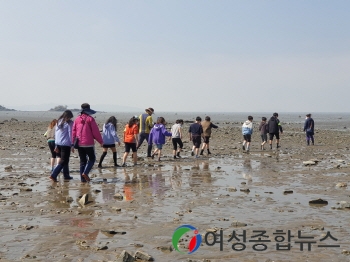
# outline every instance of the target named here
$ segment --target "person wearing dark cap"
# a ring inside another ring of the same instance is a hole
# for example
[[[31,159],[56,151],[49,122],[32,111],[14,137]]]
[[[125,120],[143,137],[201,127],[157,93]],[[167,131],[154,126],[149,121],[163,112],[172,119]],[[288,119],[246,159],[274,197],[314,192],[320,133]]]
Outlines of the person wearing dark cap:
[[[311,114],[307,114],[306,117],[306,119],[304,125],[304,131],[306,134],[306,138],[307,144],[309,147],[310,143],[310,139],[312,143],[313,146],[314,144],[314,121],[311,117]]]
[[[76,139],[78,139],[78,150],[80,161],[80,174],[82,183],[91,181],[88,175],[92,168],[94,164],[96,159],[94,145],[96,140],[102,147],[103,143],[103,139],[99,131],[99,128],[95,120],[91,115],[97,113],[89,107],[91,106],[87,103],[83,103],[81,106],[82,111],[80,115],[76,118],[73,125],[72,136],[72,143],[76,145]]]
[[[278,113],[273,113],[273,115],[269,120],[267,124],[268,125],[269,135],[269,141],[270,149],[272,149],[272,144],[273,138],[275,135],[276,139],[276,148],[279,148],[280,133],[283,134],[283,130],[280,122],[278,118]]]
[[[154,124],[152,117],[153,112],[154,114],[154,109],[150,107],[150,108],[145,109],[145,113],[141,114],[139,117],[139,139],[137,148],[138,150],[141,146],[144,140],[148,141],[149,139],[149,137],[150,131]],[[151,157],[152,147],[152,143],[150,144],[148,144],[147,153],[147,157]]]

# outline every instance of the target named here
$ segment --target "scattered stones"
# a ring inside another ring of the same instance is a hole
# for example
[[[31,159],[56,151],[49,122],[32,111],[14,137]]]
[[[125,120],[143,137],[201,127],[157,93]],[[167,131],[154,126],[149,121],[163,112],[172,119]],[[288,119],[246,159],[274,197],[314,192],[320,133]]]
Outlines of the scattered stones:
[[[87,204],[88,202],[89,195],[88,194],[84,194],[79,201],[79,203],[83,206]]]
[[[309,204],[314,205],[328,205],[328,201],[324,200],[319,198],[319,199],[314,200],[310,200],[309,203]]]
[[[69,203],[73,202],[73,198],[69,196],[67,196],[65,201],[68,203]]]
[[[153,258],[148,254],[142,251],[136,251],[134,255],[135,258],[138,258],[142,260],[149,261],[153,261]]]
[[[14,169],[13,168],[12,165],[11,165],[4,167],[5,172],[6,171],[10,171]]]
[[[120,201],[124,199],[124,196],[122,194],[118,193],[116,193],[113,197],[118,200]]]
[[[116,261],[117,262],[134,262],[135,260],[135,258],[129,253],[125,250],[124,249],[118,257]]]
[[[231,187],[227,189],[229,192],[235,192],[238,190],[234,187]]]
[[[247,224],[242,222],[239,222],[235,220],[235,222],[234,220],[231,224],[231,226],[236,227],[243,227],[247,226]]]
[[[23,225],[19,225],[21,226],[17,227],[25,230],[29,230],[34,228],[34,226],[29,226],[25,224]]]
[[[337,183],[336,186],[337,187],[347,187],[347,183],[345,182],[339,182],[341,183]]]

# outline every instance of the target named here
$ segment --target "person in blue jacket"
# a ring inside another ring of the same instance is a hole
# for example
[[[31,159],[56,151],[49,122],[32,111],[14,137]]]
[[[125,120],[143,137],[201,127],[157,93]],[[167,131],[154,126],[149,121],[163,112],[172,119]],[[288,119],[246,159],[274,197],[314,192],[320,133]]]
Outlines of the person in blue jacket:
[[[253,135],[253,125],[252,120],[253,122],[253,118],[252,116],[248,116],[248,120],[243,123],[242,128],[242,132],[244,139],[242,147],[243,150],[246,150],[247,154],[248,153],[250,149],[251,137],[252,133]]]
[[[117,135],[117,119],[113,116],[111,116],[106,122],[103,126],[103,132],[102,136],[103,142],[103,152],[100,158],[99,165],[98,163],[98,168],[102,168],[102,163],[107,153],[109,147],[112,150],[113,154],[113,159],[115,168],[120,166],[117,164],[117,155],[115,143],[118,143],[119,147],[120,145],[120,141]]]
[[[312,143],[313,146],[314,144],[314,121],[311,117],[311,114],[307,114],[306,117],[306,119],[304,125],[304,131],[306,134],[306,138],[307,144],[309,147],[310,143],[310,139]]]
[[[165,127],[165,120],[163,117],[159,117],[157,120],[157,122],[153,127],[150,133],[148,143],[150,144],[154,143],[156,146],[156,148],[151,156],[153,160],[155,154],[158,154],[158,161],[160,161],[161,153],[162,148],[165,143],[165,137],[167,136],[171,137],[172,135],[172,133],[168,132]]]

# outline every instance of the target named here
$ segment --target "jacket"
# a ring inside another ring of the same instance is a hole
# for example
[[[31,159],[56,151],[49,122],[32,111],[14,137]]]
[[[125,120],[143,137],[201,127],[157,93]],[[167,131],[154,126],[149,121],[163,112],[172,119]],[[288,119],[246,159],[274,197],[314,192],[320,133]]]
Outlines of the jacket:
[[[102,136],[103,140],[103,144],[108,145],[113,144],[116,142],[120,142],[120,141],[116,133],[116,131],[114,126],[112,123],[108,123],[103,125],[103,131]]]
[[[44,135],[47,139],[48,143],[50,141],[55,141],[55,127],[57,126],[52,127],[54,128],[48,128],[45,134]]]
[[[163,124],[155,124],[151,130],[148,141],[149,144],[152,144],[152,142],[155,144],[165,144],[165,136],[172,136],[172,133],[168,132]]]
[[[268,128],[267,124],[269,124],[265,121],[262,121],[259,126],[259,130],[261,135],[266,135],[268,132]]]
[[[245,135],[251,135],[253,132],[253,125],[251,121],[247,120],[246,120],[242,126],[242,134]]]
[[[218,128],[218,126],[214,125],[212,122],[208,121],[204,120],[206,121],[202,121],[201,123],[202,129],[203,127],[203,132],[204,136],[210,137],[211,135],[211,131],[212,133],[211,129],[214,128]]]
[[[146,113],[139,115],[140,122],[139,127],[139,133],[150,133],[150,130],[153,126],[153,121],[152,116]]]
[[[310,133],[314,133],[314,120],[312,118],[308,118],[305,120],[304,127],[304,131],[306,131]],[[309,131],[307,130],[310,129]]]
[[[79,146],[86,147],[90,147],[94,146],[94,138],[98,143],[103,144],[103,141],[97,125],[94,118],[91,116],[86,114],[82,114],[76,118],[73,125],[72,136],[72,143],[74,143],[75,138],[78,137],[79,139]]]
[[[55,127],[55,143],[56,145],[65,146],[72,146],[72,132],[73,122],[71,121],[64,123],[61,127],[61,124],[62,120],[60,120]]]
[[[270,134],[275,134],[281,132],[281,133],[283,132],[282,127],[280,123],[279,119],[273,116],[272,116],[268,122],[268,129]]]

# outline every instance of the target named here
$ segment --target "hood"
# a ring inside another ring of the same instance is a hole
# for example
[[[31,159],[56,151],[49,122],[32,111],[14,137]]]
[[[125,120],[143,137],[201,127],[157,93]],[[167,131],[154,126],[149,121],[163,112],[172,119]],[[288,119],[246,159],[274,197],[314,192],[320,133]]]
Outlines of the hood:
[[[243,125],[245,127],[251,127],[252,126],[252,122],[251,122],[248,120],[246,120]]]
[[[161,130],[163,126],[162,124],[155,124],[153,128],[155,131],[161,131]]]

